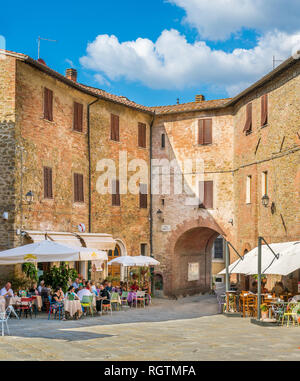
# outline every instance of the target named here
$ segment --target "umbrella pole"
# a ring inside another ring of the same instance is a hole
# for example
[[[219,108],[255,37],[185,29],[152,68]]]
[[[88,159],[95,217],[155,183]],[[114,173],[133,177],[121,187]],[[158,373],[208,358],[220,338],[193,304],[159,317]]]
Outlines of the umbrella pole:
[[[260,320],[261,316],[261,312],[260,308],[261,302],[261,264],[262,246],[262,237],[259,236],[258,239],[258,266],[257,291],[257,320]]]
[[[226,312],[230,311],[229,310],[229,294],[230,284],[229,267],[229,261],[230,263],[229,254],[229,248],[228,243],[229,242],[225,241],[225,255],[226,273]]]

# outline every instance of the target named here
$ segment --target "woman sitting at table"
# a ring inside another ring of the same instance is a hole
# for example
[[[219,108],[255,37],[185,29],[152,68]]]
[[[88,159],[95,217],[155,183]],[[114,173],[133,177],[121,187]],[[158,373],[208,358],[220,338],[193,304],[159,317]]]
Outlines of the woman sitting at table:
[[[75,296],[74,297],[75,300],[80,300],[78,296],[75,292],[75,288],[74,286],[70,286],[66,294],[66,298],[68,298],[69,295]]]
[[[61,287],[57,287],[55,290],[55,292],[52,297],[52,301],[53,303],[57,303],[57,304],[61,303],[64,297],[64,295]]]
[[[275,296],[278,297],[284,293],[284,287],[282,282],[278,282],[278,280],[275,284],[275,285],[272,290],[272,293],[275,293]]]
[[[32,295],[39,295],[39,292],[37,287],[37,283],[34,283],[30,289],[29,288],[29,293]]]
[[[137,281],[133,281],[135,282],[131,285],[130,289],[135,292],[139,290],[139,285],[138,287]]]

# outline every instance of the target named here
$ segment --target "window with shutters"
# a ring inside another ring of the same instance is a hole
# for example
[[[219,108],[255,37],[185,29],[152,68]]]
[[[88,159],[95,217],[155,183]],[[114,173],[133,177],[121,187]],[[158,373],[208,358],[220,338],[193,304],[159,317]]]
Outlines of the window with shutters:
[[[74,112],[73,119],[73,130],[78,132],[82,132],[83,130],[83,105],[79,103],[75,102],[74,101],[73,114]]]
[[[112,183],[112,206],[120,206],[120,189],[119,180],[113,180]]]
[[[199,184],[199,207],[205,208],[208,209],[213,209],[213,181],[200,181]]]
[[[142,123],[138,123],[138,146],[142,148],[146,148],[146,124]]]
[[[82,174],[74,173],[74,202],[84,202],[84,191],[83,176]]]
[[[268,94],[266,94],[261,97],[261,127],[263,127],[267,125],[268,123]]]
[[[161,148],[164,149],[165,147],[165,135],[166,134],[162,133],[161,138]]]
[[[252,103],[249,103],[246,108],[246,120],[243,132],[247,133],[245,134],[247,135],[251,133],[252,131]]]
[[[198,144],[201,145],[205,145],[212,144],[212,119],[201,119],[199,120],[198,121]]]
[[[145,184],[140,184],[139,200],[140,208],[147,208],[147,185]]]
[[[44,167],[43,169],[44,175],[44,198],[51,199],[53,198],[53,193],[52,174],[52,168],[48,167]]]
[[[222,260],[224,256],[224,249],[223,251],[224,245],[224,241],[222,237],[220,236],[216,238],[213,245],[213,259],[215,259]]]
[[[111,114],[111,140],[115,141],[119,141],[119,116],[117,115]]]
[[[251,182],[252,178],[249,174],[249,176],[247,176],[246,183],[246,202],[247,204],[251,203]]]
[[[49,121],[53,121],[53,91],[45,87],[44,90],[44,119],[48,120]]]

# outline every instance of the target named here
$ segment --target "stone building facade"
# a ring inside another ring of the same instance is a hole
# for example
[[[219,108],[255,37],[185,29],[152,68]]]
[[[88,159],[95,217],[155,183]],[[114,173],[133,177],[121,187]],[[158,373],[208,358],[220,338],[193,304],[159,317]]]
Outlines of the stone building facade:
[[[54,71],[42,62],[36,61],[25,55],[1,51],[0,64],[0,213],[8,212],[8,219],[0,219],[0,251],[27,242],[19,231],[76,232],[78,223],[85,224],[88,233],[111,235],[116,241],[118,250],[114,255],[153,255],[162,264],[155,268],[155,275],[162,283],[165,295],[185,295],[209,290],[217,274],[224,266],[221,239],[226,238],[241,255],[257,246],[257,238],[260,234],[269,242],[299,240],[299,133],[300,98],[299,61],[291,58],[235,98],[207,101],[198,95],[195,102],[161,107],[145,107],[123,97],[77,83],[75,70],[69,70],[66,77]],[[131,178],[138,169],[139,163],[145,163],[147,168],[144,179],[148,195],[142,198],[139,192],[114,195],[98,192],[107,159],[113,161],[119,186],[123,189],[122,176],[127,173]],[[45,88],[53,92],[53,119],[45,120],[44,100]],[[168,181],[168,176],[162,176],[161,167],[171,161],[170,193],[166,187],[158,192],[152,186]],[[51,168],[53,195],[49,198],[45,197],[45,168]],[[82,130],[74,129],[74,103],[81,104]],[[267,94],[267,122],[262,126],[262,97]],[[79,176],[82,180],[80,201],[76,200],[74,183]],[[175,191],[174,182],[181,177],[185,192]],[[34,201],[28,204],[24,198],[28,191],[34,192]],[[187,201],[198,193],[200,182],[202,185],[199,198],[193,203]],[[268,207],[262,205],[263,193],[268,195]],[[86,264],[79,270],[89,277]],[[194,164],[190,168],[184,164],[187,158]],[[231,261],[236,259],[235,252],[231,250]],[[2,267],[0,271],[7,273],[9,269]],[[241,277],[243,284],[249,280]],[[144,134],[140,141],[140,129]]]

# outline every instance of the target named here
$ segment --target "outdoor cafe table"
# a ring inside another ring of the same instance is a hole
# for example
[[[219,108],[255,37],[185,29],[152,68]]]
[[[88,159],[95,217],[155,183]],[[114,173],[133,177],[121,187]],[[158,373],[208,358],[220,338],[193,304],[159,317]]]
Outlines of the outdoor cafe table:
[[[72,318],[76,314],[77,312],[79,317],[80,317],[82,313],[82,309],[80,300],[73,300],[65,299],[64,302],[64,308],[65,312],[68,312]]]
[[[5,298],[4,296],[0,296],[0,312],[5,312],[6,307]]]

